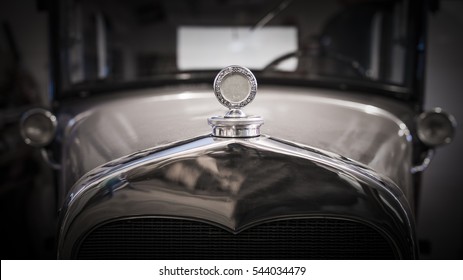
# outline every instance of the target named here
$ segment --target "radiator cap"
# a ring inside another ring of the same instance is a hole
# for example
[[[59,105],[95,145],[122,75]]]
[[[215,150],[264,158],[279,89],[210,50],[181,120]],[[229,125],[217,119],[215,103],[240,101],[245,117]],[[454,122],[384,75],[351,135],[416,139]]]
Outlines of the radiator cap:
[[[232,65],[221,70],[215,78],[213,87],[215,95],[220,103],[230,110],[223,116],[215,116],[208,119],[208,123],[213,127],[212,135],[218,137],[236,138],[249,137],[255,137],[260,136],[260,127],[264,122],[262,117],[258,116],[248,116],[241,109],[254,100],[257,92],[257,82],[255,77],[250,70],[242,66]]]

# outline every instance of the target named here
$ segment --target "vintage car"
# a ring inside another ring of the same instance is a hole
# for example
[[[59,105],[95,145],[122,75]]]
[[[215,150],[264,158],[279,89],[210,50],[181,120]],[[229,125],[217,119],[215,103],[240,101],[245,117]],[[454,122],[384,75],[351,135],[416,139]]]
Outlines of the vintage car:
[[[420,174],[430,162],[435,147],[451,142],[455,125],[453,117],[440,109],[423,112],[423,84],[426,5],[419,1],[243,1],[110,1],[68,0],[55,3],[51,19],[54,84],[54,104],[50,110],[36,108],[25,113],[21,125],[24,141],[43,150],[43,157],[56,169],[59,212],[58,259],[413,259],[419,257],[415,228],[415,211],[420,183]]]

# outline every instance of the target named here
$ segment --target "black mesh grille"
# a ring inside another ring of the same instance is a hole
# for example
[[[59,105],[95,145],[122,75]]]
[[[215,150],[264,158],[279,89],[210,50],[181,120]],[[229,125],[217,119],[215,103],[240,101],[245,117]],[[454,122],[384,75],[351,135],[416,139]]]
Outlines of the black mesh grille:
[[[395,258],[394,250],[386,239],[374,229],[360,223],[350,221],[334,219],[294,219],[270,222],[253,227],[237,234],[233,234],[221,228],[200,222],[187,220],[160,218],[138,218],[127,220],[120,220],[109,223],[95,229],[83,240],[75,256],[80,259],[391,259]]]

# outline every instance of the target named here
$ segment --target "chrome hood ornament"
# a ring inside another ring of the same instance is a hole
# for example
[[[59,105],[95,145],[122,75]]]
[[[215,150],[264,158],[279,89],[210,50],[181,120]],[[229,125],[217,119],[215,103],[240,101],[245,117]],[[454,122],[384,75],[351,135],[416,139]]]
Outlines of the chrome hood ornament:
[[[223,68],[218,74],[215,79],[213,88],[215,95],[220,103],[230,110],[223,116],[217,116],[209,118],[208,122],[213,128],[212,136],[232,138],[255,137],[260,135],[260,127],[263,123],[263,119],[259,116],[247,116],[241,109],[253,101],[257,92],[257,82],[252,72],[247,68],[240,66],[233,65]]]

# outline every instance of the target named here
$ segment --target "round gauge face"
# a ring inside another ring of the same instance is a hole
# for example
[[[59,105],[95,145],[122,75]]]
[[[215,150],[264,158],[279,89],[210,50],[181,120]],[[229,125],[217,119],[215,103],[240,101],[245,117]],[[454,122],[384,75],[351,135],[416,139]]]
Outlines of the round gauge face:
[[[228,101],[232,103],[240,103],[246,100],[249,95],[251,90],[251,86],[249,80],[243,75],[239,73],[235,73],[227,75],[223,79],[220,88],[221,95]]]
[[[230,66],[221,70],[214,81],[214,92],[220,103],[230,109],[238,109],[243,107],[250,103],[255,97],[257,90],[257,83],[255,77],[249,69],[239,66]]]

